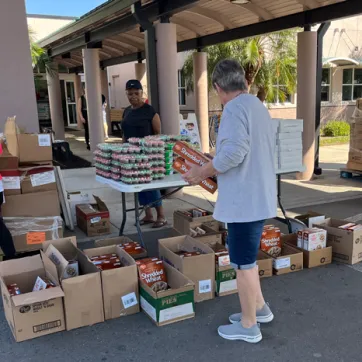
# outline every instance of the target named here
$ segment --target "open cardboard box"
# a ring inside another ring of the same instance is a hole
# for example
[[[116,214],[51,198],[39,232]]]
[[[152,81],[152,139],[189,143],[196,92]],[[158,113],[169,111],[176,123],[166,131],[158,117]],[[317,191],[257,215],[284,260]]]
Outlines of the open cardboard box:
[[[96,202],[95,204],[82,204],[76,205],[76,210],[77,224],[80,229],[88,236],[92,237],[93,236],[106,235],[110,233],[110,214],[108,209],[105,203],[98,197],[93,195]]]
[[[178,270],[195,283],[195,302],[199,302],[211,299],[213,299],[215,295],[215,255],[213,250],[207,245],[189,236],[180,236],[178,237],[169,238],[159,240],[159,254],[160,258],[176,268]],[[201,255],[190,257],[182,257],[175,253],[182,250],[190,252],[198,251],[202,253]]]
[[[214,219],[211,212],[207,216],[197,217],[191,217],[187,216],[184,212],[189,212],[193,210],[188,209],[186,210],[179,210],[174,212],[173,219],[173,225],[175,229],[183,235],[188,235],[190,228],[194,228],[199,226],[205,223],[209,223],[207,226],[217,231],[219,227],[219,222]]]
[[[290,245],[303,252],[303,266],[307,268],[317,267],[318,266],[330,264],[332,261],[332,247],[327,247],[322,249],[318,249],[313,251],[308,251],[301,248],[297,247],[297,241],[298,237],[297,234],[290,234],[284,236],[284,242]]]
[[[177,322],[183,320],[195,317],[194,304],[194,291],[195,285],[191,280],[166,262],[164,264],[168,283],[170,290],[155,292],[143,282],[140,282],[140,301],[142,309],[157,326],[161,326]]]
[[[203,224],[198,227],[206,232],[204,235],[200,235],[193,237],[193,238],[198,240],[206,244],[222,244],[222,232],[220,231],[216,231],[208,226],[204,224]],[[190,229],[188,234],[190,235]]]
[[[260,278],[271,277],[273,274],[273,259],[270,255],[266,253],[259,249],[257,257],[257,261],[259,276]]]
[[[80,275],[69,279],[63,279],[57,274],[64,292],[64,300],[66,324],[67,331],[68,330],[96,324],[104,321],[104,316],[102,290],[100,271],[94,264],[89,261],[88,257],[75,246],[75,237],[49,241],[43,243],[43,249],[46,254],[48,246],[52,245],[68,260],[77,260],[78,262]]]
[[[327,231],[327,246],[331,246],[332,250],[333,260],[343,263],[352,265],[362,261],[362,230],[351,231],[349,230],[339,229],[339,227],[348,223],[348,221],[329,218],[322,223],[315,225],[316,227],[321,228]]]
[[[282,249],[281,256],[273,258],[273,270],[275,275],[280,275],[298,271],[303,270],[303,253],[301,250],[294,247],[286,243],[288,239],[288,235],[281,236],[282,245]]]
[[[56,275],[56,268],[46,256],[43,254],[24,258],[7,261],[0,263],[0,281],[2,293],[3,305],[6,318],[16,341],[19,342],[54,333],[65,330],[65,324],[63,302],[64,293],[60,287]],[[57,286],[52,288],[34,292],[32,291],[37,277],[47,277]],[[14,296],[10,295],[7,286],[15,283],[17,284],[22,294]]]
[[[124,244],[129,242],[133,242],[134,241],[125,236],[120,236],[118,237],[110,238],[106,239],[96,240],[95,243],[96,248],[101,247],[111,246]],[[141,253],[137,255],[131,256],[135,259],[142,259],[147,257],[147,252],[145,249],[144,253]]]
[[[139,301],[139,297],[138,274],[135,260],[119,246],[113,245],[114,246],[109,246],[84,250],[85,255],[91,257],[116,253],[122,264],[121,268],[101,271],[101,275],[103,296],[105,319],[108,320],[134,314],[140,312]]]
[[[0,151],[0,170],[14,170],[18,169],[19,164],[19,160],[18,157],[11,155],[3,139],[0,139],[0,150],[2,146],[2,154]]]
[[[309,228],[315,227],[313,226],[316,224],[318,224],[324,221],[326,217],[325,216],[325,215],[312,211],[308,211],[306,214],[300,215],[295,217],[295,219],[301,221]]]

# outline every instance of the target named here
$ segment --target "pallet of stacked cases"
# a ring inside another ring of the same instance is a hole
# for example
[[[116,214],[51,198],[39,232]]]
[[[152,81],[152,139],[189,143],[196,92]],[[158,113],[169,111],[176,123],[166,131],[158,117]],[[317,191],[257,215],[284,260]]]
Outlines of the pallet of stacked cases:
[[[356,105],[354,112],[351,118],[350,137],[350,143],[348,159],[347,165],[347,169],[352,170],[362,171],[362,99],[358,99]]]

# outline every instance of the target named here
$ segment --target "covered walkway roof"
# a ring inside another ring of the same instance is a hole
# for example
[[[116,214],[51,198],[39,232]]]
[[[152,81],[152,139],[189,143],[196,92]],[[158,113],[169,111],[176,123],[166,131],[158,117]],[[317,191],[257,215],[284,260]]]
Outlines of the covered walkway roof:
[[[228,41],[295,27],[302,27],[362,13],[362,0],[168,0],[142,0],[141,15],[153,23],[169,21],[177,26],[178,51],[186,51]],[[72,72],[82,72],[82,48],[96,46],[101,47],[100,52],[101,66],[104,67],[144,59],[145,42],[144,34],[132,12],[132,6],[139,0],[111,0],[83,16],[74,22],[40,41],[39,45],[47,49],[48,53]]]

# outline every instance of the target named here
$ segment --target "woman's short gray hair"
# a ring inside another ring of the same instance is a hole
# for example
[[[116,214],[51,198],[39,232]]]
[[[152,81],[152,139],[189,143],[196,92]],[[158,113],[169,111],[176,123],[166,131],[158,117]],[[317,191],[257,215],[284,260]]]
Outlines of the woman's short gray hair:
[[[245,74],[244,70],[238,61],[230,59],[226,59],[218,62],[214,69],[212,76],[212,82],[214,89],[216,84],[225,92],[243,91],[248,90],[248,86],[246,81]]]

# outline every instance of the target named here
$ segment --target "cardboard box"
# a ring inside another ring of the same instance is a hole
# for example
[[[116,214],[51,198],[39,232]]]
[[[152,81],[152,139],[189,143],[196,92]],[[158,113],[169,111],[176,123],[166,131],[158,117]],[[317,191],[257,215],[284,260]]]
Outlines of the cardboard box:
[[[177,158],[174,162],[172,168],[173,166],[173,169],[182,174],[188,173],[187,172],[191,169],[190,168],[182,158]],[[213,194],[216,192],[218,187],[216,182],[211,179],[212,178],[208,178],[204,180],[199,184],[199,185],[207,191]]]
[[[15,248],[17,252],[25,252],[39,250],[42,248],[42,243],[47,240],[51,240],[58,239],[63,237],[63,222],[62,218],[58,216],[59,217],[30,218],[4,218],[5,223],[12,236]]]
[[[51,191],[27,194],[17,195],[10,196],[6,197],[5,204],[2,205],[2,212],[4,217],[37,217],[60,216],[60,208],[58,194],[56,190]]]
[[[108,208],[102,200],[96,196],[93,196],[96,202],[95,204],[81,204],[76,206],[77,225],[86,235],[91,237],[93,236],[106,235],[110,233],[110,216]]]
[[[327,239],[327,235],[326,230],[322,229],[314,228],[310,229],[307,229],[307,231],[303,232],[303,249],[309,251],[311,251],[325,248],[326,247]]]
[[[77,192],[67,192],[67,198],[69,205],[74,226],[75,225],[77,225],[76,208],[76,206],[80,204],[84,204],[95,203],[93,196],[85,192],[79,191],[75,191]]]
[[[119,236],[121,237],[116,237],[112,238],[97,240],[95,241],[95,245],[97,248],[100,247],[112,246],[117,245],[123,244],[134,241],[129,238],[124,236]],[[146,258],[148,255],[146,250],[145,252],[137,255],[138,256],[133,256],[134,259],[139,259]]]
[[[354,162],[349,160],[347,163],[346,168],[350,170],[353,170],[362,171],[362,163]]]
[[[0,263],[0,279],[5,316],[16,341],[19,342],[54,333],[65,330],[65,325],[63,299],[64,293],[60,287],[56,277],[54,275],[56,271],[55,267],[46,256],[35,255],[35,256],[7,261]],[[56,284],[56,287],[35,292],[32,292],[35,282],[38,277],[42,278],[46,277]],[[14,283],[17,284],[22,294],[14,296],[10,295],[7,286]]]
[[[201,217],[192,217],[188,216],[183,212],[190,212],[190,210],[180,210],[174,212],[173,219],[173,224],[174,228],[179,232],[184,235],[188,235],[190,228],[194,228],[206,223],[208,227],[215,230],[219,230],[219,222],[214,219],[211,212],[209,215]]]
[[[32,167],[25,169],[20,169],[23,171],[21,183],[21,192],[24,194],[30,193],[50,191],[57,190],[57,188],[55,176],[54,167],[46,167],[38,166],[36,167]]]
[[[215,294],[215,255],[213,250],[207,245],[199,241],[188,236],[181,236],[172,238],[164,239],[159,240],[159,252],[160,258],[176,268],[195,283],[195,302],[199,302],[211,299],[213,299]],[[197,256],[183,258],[175,253],[182,250],[189,251],[189,252],[198,251],[204,254]]]
[[[204,224],[200,226],[199,227],[207,233],[204,235],[200,235],[193,238],[200,241],[205,244],[212,245],[218,244],[222,244],[222,232],[218,231],[216,231],[213,229]],[[187,234],[190,234],[190,230],[189,233]]]
[[[89,257],[116,253],[120,260],[123,267],[117,269],[101,271],[102,288],[103,292],[104,312],[106,320],[112,319],[134,314],[140,312],[139,299],[139,291],[137,267],[134,259],[122,249],[118,246],[115,245],[111,246],[84,250],[84,253]]]
[[[64,292],[64,301],[66,325],[66,329],[70,330],[99,323],[104,321],[103,298],[100,271],[94,264],[90,262],[87,256],[74,245],[74,239],[70,238],[55,240],[43,243],[43,248],[45,252],[51,244],[68,260],[77,260],[79,265],[80,275],[76,277],[68,279],[60,279],[62,288]]]
[[[301,215],[295,217],[295,219],[303,222],[308,228],[312,228],[315,224],[318,224],[324,221],[326,217],[325,216],[325,215],[315,212],[311,211],[309,211],[305,214]]]
[[[168,284],[171,289],[164,291],[156,292],[154,291],[144,283],[140,283],[140,301],[142,309],[157,326],[161,326],[166,325],[191,318],[195,317],[194,304],[194,291],[195,285],[191,280],[167,263],[164,263]]]
[[[322,223],[316,225],[316,227],[324,229],[327,231],[327,246],[331,246],[332,250],[333,260],[343,263],[352,265],[362,261],[362,230],[357,230],[353,231],[341,229],[337,227],[347,224],[347,220],[341,220],[329,218]]]
[[[328,247],[321,249],[312,251],[308,251],[297,247],[297,234],[290,234],[284,236],[284,242],[290,245],[303,252],[303,266],[307,268],[311,268],[324,265],[330,264],[332,261],[332,247]]]
[[[268,254],[259,249],[257,257],[257,261],[259,276],[261,278],[271,277],[273,274],[273,258]]]
[[[288,235],[284,235],[281,237],[282,243],[282,253],[280,257],[273,258],[273,271],[275,275],[280,275],[298,271],[303,270],[303,253],[301,250],[294,247],[286,243],[285,241],[288,240]]]
[[[18,170],[2,170],[1,173],[3,179],[3,183],[4,191],[5,196],[20,195],[21,193],[21,172]]]
[[[6,134],[7,146],[10,153],[14,156],[18,157],[20,164],[36,162],[48,162],[52,161],[53,157],[52,152],[52,142],[50,134],[31,134],[19,133],[17,134]]]
[[[236,270],[230,266],[226,266],[222,267],[216,266],[216,276],[215,280],[216,286],[215,290],[217,296],[224,296],[234,294],[238,292],[237,288],[236,275]]]

